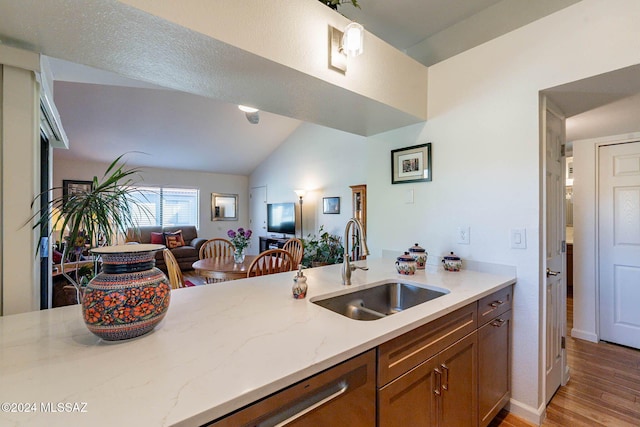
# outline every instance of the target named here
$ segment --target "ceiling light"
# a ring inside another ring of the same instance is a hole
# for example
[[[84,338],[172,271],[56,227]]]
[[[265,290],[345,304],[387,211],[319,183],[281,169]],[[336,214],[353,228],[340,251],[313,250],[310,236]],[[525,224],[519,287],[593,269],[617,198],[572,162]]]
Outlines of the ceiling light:
[[[248,121],[252,124],[258,124],[259,122],[259,113],[258,111],[252,112],[254,113],[245,112],[245,115]]]
[[[242,111],[246,113],[255,113],[259,111],[260,110],[256,108],[243,105],[238,105],[238,108]]]

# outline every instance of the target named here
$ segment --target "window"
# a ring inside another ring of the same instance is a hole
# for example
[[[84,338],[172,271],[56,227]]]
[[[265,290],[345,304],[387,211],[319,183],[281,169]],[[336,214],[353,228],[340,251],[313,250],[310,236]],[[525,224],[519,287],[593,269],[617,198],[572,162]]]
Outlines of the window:
[[[194,225],[199,228],[199,189],[152,187],[137,187],[138,192],[134,193],[131,198],[135,200],[136,204],[131,206],[134,223],[139,226],[169,226]]]

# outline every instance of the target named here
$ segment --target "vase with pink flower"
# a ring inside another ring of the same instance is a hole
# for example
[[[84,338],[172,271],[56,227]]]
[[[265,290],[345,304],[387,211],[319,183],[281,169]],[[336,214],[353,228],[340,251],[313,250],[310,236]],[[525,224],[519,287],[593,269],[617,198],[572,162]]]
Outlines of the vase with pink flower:
[[[249,246],[250,242],[250,238],[252,234],[252,230],[240,227],[236,230],[229,230],[227,234],[233,244],[235,248],[234,255],[234,262],[239,264],[243,262],[245,258],[245,249]]]

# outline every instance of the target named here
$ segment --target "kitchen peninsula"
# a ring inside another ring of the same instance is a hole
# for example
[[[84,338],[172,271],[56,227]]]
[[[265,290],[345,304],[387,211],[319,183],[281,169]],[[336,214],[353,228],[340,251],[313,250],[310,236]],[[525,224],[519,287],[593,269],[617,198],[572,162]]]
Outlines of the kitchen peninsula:
[[[135,424],[160,426],[179,425],[200,425],[216,419],[389,341],[515,283],[515,272],[492,274],[468,270],[451,273],[433,265],[411,277],[397,276],[392,259],[370,259],[356,263],[369,266],[369,271],[355,271],[351,288],[389,279],[404,280],[450,290],[448,294],[394,315],[375,321],[352,320],[312,303],[310,298],[345,291],[340,282],[340,266],[336,265],[306,270],[309,288],[306,300],[294,300],[291,295],[293,272],[182,289],[172,292],[171,303],[165,319],[149,334],[132,340],[109,343],[91,334],[83,323],[79,305],[9,316],[0,318],[0,401],[33,405],[29,411],[0,412],[0,424],[21,426],[94,425]],[[42,411],[59,403],[70,404],[67,408],[79,410]]]

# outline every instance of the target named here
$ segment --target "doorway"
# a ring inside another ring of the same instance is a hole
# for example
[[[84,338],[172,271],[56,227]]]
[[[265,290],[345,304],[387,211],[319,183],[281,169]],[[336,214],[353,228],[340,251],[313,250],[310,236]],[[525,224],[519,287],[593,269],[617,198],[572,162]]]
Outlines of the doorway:
[[[250,254],[254,255],[260,252],[260,246],[259,241],[260,237],[266,237],[267,229],[267,214],[266,210],[267,198],[267,190],[266,186],[250,188],[249,198],[250,200],[249,217],[249,222],[250,228],[253,232],[251,237]]]
[[[640,300],[640,142],[636,141],[620,144],[602,145],[598,147],[598,229],[599,309],[599,339],[606,341],[640,349],[640,312],[637,307]]]

